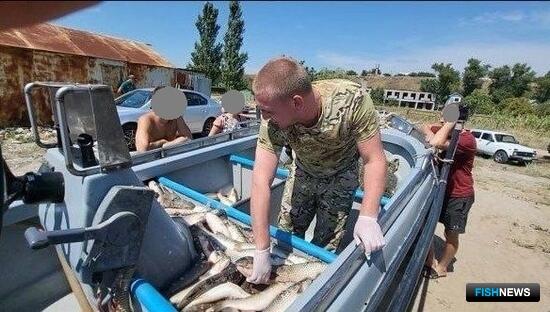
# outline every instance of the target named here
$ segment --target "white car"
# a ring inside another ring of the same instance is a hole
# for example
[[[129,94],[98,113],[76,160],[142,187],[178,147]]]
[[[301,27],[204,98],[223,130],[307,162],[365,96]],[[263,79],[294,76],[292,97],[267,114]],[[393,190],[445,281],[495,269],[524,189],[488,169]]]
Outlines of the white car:
[[[140,117],[151,110],[151,99],[154,88],[143,88],[131,91],[115,99],[115,102],[125,138],[131,151],[135,149],[135,135],[137,128],[137,122]],[[188,105],[183,118],[193,134],[207,135],[212,127],[215,118],[222,114],[222,107],[220,103],[198,92],[190,90],[181,90],[186,96]]]
[[[474,129],[470,131],[476,139],[478,153],[484,155],[492,156],[495,161],[499,163],[505,163],[512,159],[526,164],[529,163],[536,158],[536,151],[533,149],[519,144],[519,143],[512,135],[500,132],[486,130]]]

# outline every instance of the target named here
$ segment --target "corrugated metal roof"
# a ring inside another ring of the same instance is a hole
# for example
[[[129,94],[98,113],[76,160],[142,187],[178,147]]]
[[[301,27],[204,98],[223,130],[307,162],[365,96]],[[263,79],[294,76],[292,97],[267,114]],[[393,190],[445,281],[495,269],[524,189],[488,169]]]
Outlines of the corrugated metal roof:
[[[116,60],[134,63],[166,67],[173,67],[173,65],[149,46],[144,43],[78,30],[63,27],[47,23],[44,23],[22,28],[0,31],[0,45],[10,46],[69,54]]]

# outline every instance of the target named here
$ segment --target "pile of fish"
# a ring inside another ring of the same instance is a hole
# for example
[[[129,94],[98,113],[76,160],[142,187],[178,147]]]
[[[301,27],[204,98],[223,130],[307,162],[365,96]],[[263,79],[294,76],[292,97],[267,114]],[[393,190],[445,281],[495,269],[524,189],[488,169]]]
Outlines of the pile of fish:
[[[157,199],[171,217],[177,222],[184,221],[191,231],[196,249],[200,254],[200,261],[182,276],[178,278],[163,292],[178,310],[187,311],[285,311],[293,302],[311,283],[319,274],[325,270],[327,265],[313,258],[307,258],[287,251],[277,246],[272,246],[272,274],[268,285],[256,285],[246,282],[246,278],[251,275],[255,248],[251,231],[227,218],[222,211],[193,203],[151,180],[148,186],[158,194]],[[218,192],[218,200],[234,203],[237,197],[234,190]]]

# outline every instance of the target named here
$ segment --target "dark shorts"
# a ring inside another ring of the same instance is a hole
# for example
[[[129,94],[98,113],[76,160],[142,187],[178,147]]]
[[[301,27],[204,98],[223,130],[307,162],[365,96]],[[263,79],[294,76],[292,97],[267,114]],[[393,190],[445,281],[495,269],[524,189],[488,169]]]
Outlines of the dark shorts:
[[[444,224],[446,230],[455,232],[461,234],[465,233],[465,229],[467,221],[468,214],[470,209],[474,202],[474,195],[469,197],[453,198],[446,198],[443,205],[439,221]]]

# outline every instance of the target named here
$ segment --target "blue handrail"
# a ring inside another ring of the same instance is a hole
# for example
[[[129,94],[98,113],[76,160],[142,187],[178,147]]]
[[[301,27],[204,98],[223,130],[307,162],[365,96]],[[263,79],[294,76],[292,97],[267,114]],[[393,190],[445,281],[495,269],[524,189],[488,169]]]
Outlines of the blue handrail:
[[[247,214],[240,211],[232,207],[225,205],[181,184],[175,182],[165,177],[159,177],[159,183],[204,205],[206,205],[216,209],[220,209],[225,211],[227,215],[251,227],[251,217]],[[317,258],[325,262],[330,263],[336,259],[337,255],[329,251],[304,240],[288,232],[282,230],[274,226],[270,225],[269,230],[271,237],[283,242],[301,251]]]
[[[254,161],[244,157],[236,155],[231,155],[229,160],[232,162],[243,165],[249,169],[252,169],[254,165]],[[276,172],[276,176],[279,178],[284,179],[288,178],[289,174],[290,174],[288,169],[281,168],[277,168]],[[354,195],[356,200],[362,200],[364,196],[364,192],[358,188]],[[389,202],[390,198],[385,196],[382,196],[380,203],[382,207],[386,205]]]
[[[131,285],[130,289],[131,293],[137,300],[140,304],[143,311],[156,312],[177,312],[173,305],[164,298],[151,284],[146,281],[142,279],[136,279]]]

